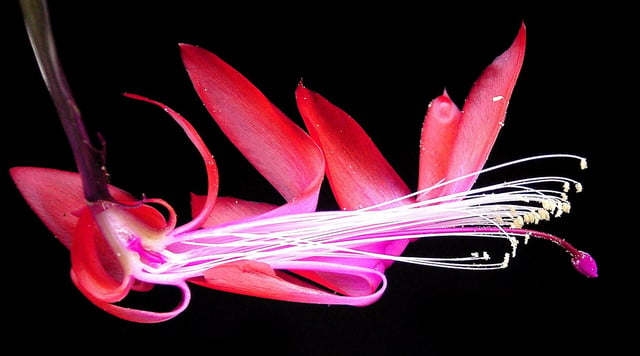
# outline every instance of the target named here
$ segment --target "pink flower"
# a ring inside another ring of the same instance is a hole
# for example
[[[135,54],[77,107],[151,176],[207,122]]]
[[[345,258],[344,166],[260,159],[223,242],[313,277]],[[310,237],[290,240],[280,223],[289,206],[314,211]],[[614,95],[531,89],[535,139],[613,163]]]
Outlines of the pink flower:
[[[536,177],[471,189],[482,170],[505,117],[506,108],[523,61],[526,31],[523,24],[513,44],[483,72],[470,93],[461,112],[446,93],[433,100],[425,117],[420,148],[419,185],[413,193],[378,151],[375,145],[351,117],[315,92],[300,84],[296,91],[297,104],[309,134],[297,126],[244,77],[212,53],[194,46],[181,44],[182,59],[198,95],[227,137],[288,202],[282,206],[218,196],[218,173],[216,163],[200,136],[182,116],[161,103],[131,93],[126,96],[159,106],[180,125],[203,158],[208,176],[207,196],[192,195],[193,220],[178,227],[172,206],[160,199],[137,199],[117,187],[108,187],[113,200],[85,201],[80,174],[44,168],[14,167],[10,173],[26,201],[57,238],[71,251],[71,278],[80,291],[97,306],[120,318],[140,322],[159,322],[174,317],[186,308],[191,297],[187,281],[214,289],[272,299],[309,303],[367,305],[379,299],[386,287],[385,269],[394,261],[456,268],[479,269],[503,268],[514,254],[518,239],[537,237],[552,240],[568,250],[577,269],[590,277],[597,274],[592,258],[557,237],[533,230],[523,229],[523,225],[566,213],[570,207],[564,187],[578,182],[562,177]],[[506,239],[513,250],[496,262],[484,252],[475,252],[454,259],[401,256],[409,241],[433,236],[468,236]],[[171,312],[159,312],[133,309],[118,305],[131,291],[145,291],[157,284],[177,286],[184,294],[181,303]],[[315,211],[325,172],[341,211]],[[551,155],[510,162],[515,165],[533,159],[559,157],[584,160],[567,155]],[[558,189],[538,188],[542,183],[558,185]]]

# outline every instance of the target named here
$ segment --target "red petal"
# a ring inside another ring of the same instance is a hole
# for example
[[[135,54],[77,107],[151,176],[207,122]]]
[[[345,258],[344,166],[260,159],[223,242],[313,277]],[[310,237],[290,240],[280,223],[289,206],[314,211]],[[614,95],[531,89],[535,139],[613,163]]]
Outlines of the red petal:
[[[458,130],[461,113],[457,106],[453,103],[445,91],[443,95],[439,96],[430,103],[424,122],[422,132],[420,144],[420,156],[418,190],[420,191],[430,187],[442,181],[447,177],[447,173],[452,150]],[[436,188],[418,196],[417,200],[426,200],[440,196],[442,188]]]
[[[135,99],[144,101],[158,106],[170,115],[183,129],[191,141],[196,147],[204,161],[206,169],[208,181],[206,199],[198,215],[194,217],[192,221],[178,228],[176,234],[180,231],[184,231],[199,228],[211,213],[217,197],[219,182],[219,178],[217,166],[215,160],[202,139],[193,126],[185,119],[181,115],[162,103],[138,95],[130,94],[125,94],[125,96]]]
[[[133,280],[128,273],[121,265],[115,274],[112,268],[110,272],[103,266],[101,257],[97,243],[104,242],[104,238],[95,224],[93,217],[89,208],[84,208],[80,216],[73,237],[73,242],[71,248],[72,276],[75,284],[85,295],[90,295],[94,298],[103,302],[112,303],[120,301],[127,295]],[[109,259],[117,263],[118,259],[114,256]]]
[[[409,194],[410,190],[382,155],[375,145],[360,126],[346,113],[318,94],[306,88],[301,83],[296,90],[296,96],[298,107],[307,128],[312,137],[320,146],[325,155],[327,175],[337,201],[341,208],[351,210],[369,206],[388,201]]]
[[[292,122],[243,76],[214,54],[192,45],[180,44],[184,64],[196,91],[208,110],[225,134],[260,173],[299,211],[314,211],[316,206],[318,195],[324,172],[324,163],[322,155],[318,148],[305,132]]]
[[[79,174],[60,170],[32,167],[15,167],[10,170],[11,176],[22,195],[32,209],[48,228],[67,248],[71,249],[71,241],[78,219],[77,213],[87,205],[83,195],[82,182]],[[113,186],[109,186],[110,194],[117,200],[123,202],[134,202],[135,200],[130,194]]]
[[[95,305],[106,312],[110,314],[125,320],[142,323],[159,323],[171,319],[181,313],[188,305],[190,298],[190,291],[186,285],[177,285],[181,290],[183,295],[182,300],[176,308],[168,312],[157,312],[135,309],[124,307],[98,299],[91,294],[80,288],[80,291]],[[75,284],[76,276],[72,270],[71,277]]]
[[[523,23],[511,47],[494,60],[483,72],[472,88],[463,107],[463,114],[458,135],[453,149],[449,167],[448,180],[478,171],[483,167],[494,144],[500,129],[503,126],[507,107],[522,65],[524,57],[526,40],[526,29]],[[474,176],[446,187],[450,193],[469,190],[475,181],[476,176]]]
[[[268,212],[274,210],[277,206],[270,204],[258,202],[248,201],[230,197],[218,197],[211,213],[202,226],[203,228],[218,225],[236,220],[257,216]],[[194,194],[191,194],[191,200],[192,214],[197,215],[201,210],[204,205],[206,197]]]
[[[307,269],[319,269],[328,274],[333,274],[335,278],[345,278],[356,284],[366,283],[368,293],[361,293],[356,296],[343,296],[322,290],[288,275],[280,274],[267,264],[254,261],[239,261],[218,266],[210,269],[204,273],[204,279],[195,279],[190,281],[204,286],[218,290],[264,298],[305,303],[356,305],[360,306],[371,304],[379,298],[384,288],[376,291],[374,286],[383,281],[384,277],[381,273],[373,271],[336,265],[313,263],[305,263],[291,262],[287,265],[279,266],[285,269],[294,270]]]

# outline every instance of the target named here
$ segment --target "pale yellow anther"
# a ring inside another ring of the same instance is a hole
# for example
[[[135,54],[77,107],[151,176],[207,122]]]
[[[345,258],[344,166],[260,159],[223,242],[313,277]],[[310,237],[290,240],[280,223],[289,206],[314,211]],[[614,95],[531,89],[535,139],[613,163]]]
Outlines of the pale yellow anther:
[[[570,212],[570,209],[571,207],[569,203],[563,203],[561,206],[563,212],[568,213]]]
[[[537,224],[540,222],[541,218],[541,217],[537,212],[533,212],[532,214],[534,218],[534,223]]]
[[[575,189],[577,193],[578,193],[582,192],[583,188],[583,187],[581,183],[576,183],[575,185]]]
[[[547,211],[551,211],[552,212],[555,208],[556,207],[555,203],[551,200],[547,199],[542,201],[542,208]]]
[[[587,160],[583,158],[583,159],[580,160],[580,168],[583,170],[588,168],[587,161]]]
[[[540,218],[540,219],[545,220],[550,220],[550,216],[549,211],[543,208],[541,208],[537,210],[537,213]]]
[[[563,185],[563,190],[565,193],[569,192],[571,187],[569,183],[567,182],[566,181]]]
[[[511,228],[522,228],[524,225],[524,220],[522,216],[517,216],[513,221],[511,225]]]
[[[556,211],[554,215],[554,217],[558,218],[559,217],[563,214],[562,205],[560,202],[558,205],[558,209]]]
[[[509,263],[510,258],[510,254],[509,253],[505,253],[504,259],[501,265],[502,268],[507,268]]]

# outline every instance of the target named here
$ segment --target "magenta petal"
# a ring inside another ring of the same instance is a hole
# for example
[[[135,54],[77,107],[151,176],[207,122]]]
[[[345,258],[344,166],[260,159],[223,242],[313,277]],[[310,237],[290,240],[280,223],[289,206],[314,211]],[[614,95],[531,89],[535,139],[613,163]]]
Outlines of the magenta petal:
[[[526,29],[523,23],[511,47],[494,60],[483,72],[472,88],[463,107],[463,114],[459,130],[452,152],[449,168],[448,179],[452,179],[478,171],[483,167],[494,144],[500,129],[504,124],[506,110],[524,59],[526,39]],[[448,192],[452,193],[468,190],[474,183],[477,176],[472,176],[447,187]]]
[[[31,167],[15,167],[10,170],[11,176],[22,195],[32,209],[48,228],[67,248],[71,248],[71,240],[78,221],[78,212],[87,205],[83,193],[81,177],[78,173],[45,168]],[[130,194],[113,186],[109,186],[110,194],[119,202],[131,202],[136,201]]]
[[[208,110],[225,134],[251,163],[282,195],[289,203],[289,208],[295,211],[313,211],[316,207],[319,190],[324,174],[324,160],[320,151],[308,135],[288,118],[242,75],[214,54],[196,46],[181,44],[180,47],[183,61],[196,91]]]
[[[277,206],[271,204],[259,202],[248,201],[231,197],[218,197],[211,213],[202,225],[203,228],[214,226],[237,220],[244,219],[264,214],[277,208]],[[191,201],[192,215],[197,216],[206,202],[206,196],[191,194]]]
[[[327,175],[333,192],[340,207],[347,210],[353,210],[392,200],[409,194],[410,190],[383,156],[362,128],[346,113],[318,94],[306,88],[301,83],[296,90],[296,96],[298,107],[307,128],[312,137],[320,146],[325,155]]]
[[[166,312],[157,312],[125,307],[104,301],[97,298],[83,289],[79,288],[82,293],[95,305],[106,312],[121,319],[134,322],[145,323],[157,323],[172,319],[184,311],[188,305],[191,297],[191,293],[186,283],[183,282],[175,286],[180,289],[182,294],[182,298],[178,305],[173,310]],[[76,283],[77,278],[72,270],[71,275],[72,280]]]
[[[376,271],[355,267],[324,263],[293,261],[278,263],[277,267],[260,262],[246,260],[224,264],[205,271],[203,279],[192,279],[191,282],[218,290],[264,298],[294,302],[324,304],[332,304],[362,306],[371,304],[380,298],[386,286],[384,274]],[[323,290],[290,275],[280,273],[273,268],[292,270],[298,272],[305,270],[321,271],[324,275],[332,275],[333,278],[350,282],[356,295],[350,295],[348,290],[346,295],[337,295],[331,292]],[[381,289],[376,287],[383,282]]]

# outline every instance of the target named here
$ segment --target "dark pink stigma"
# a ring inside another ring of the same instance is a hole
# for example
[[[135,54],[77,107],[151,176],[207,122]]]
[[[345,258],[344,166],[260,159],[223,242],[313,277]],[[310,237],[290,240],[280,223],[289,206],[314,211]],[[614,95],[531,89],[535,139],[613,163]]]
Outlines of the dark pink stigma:
[[[580,250],[578,254],[574,254],[571,260],[574,267],[577,271],[590,278],[594,278],[598,276],[597,273],[597,265],[595,261],[589,254]]]
[[[548,240],[557,244],[566,250],[571,256],[571,262],[576,270],[587,277],[592,278],[597,277],[597,265],[595,261],[588,253],[578,250],[568,242],[556,236],[535,230],[517,229],[505,229],[505,231],[520,234],[527,234],[531,236]]]
[[[135,238],[129,242],[128,246],[129,250],[136,252],[145,263],[148,263],[154,266],[158,266],[166,262],[166,258],[159,253],[154,251],[148,250],[143,247],[140,238]]]
[[[521,236],[527,236],[539,238],[553,242],[561,247],[571,255],[571,261],[575,269],[586,277],[591,278],[598,277],[597,270],[597,265],[594,258],[587,253],[576,249],[576,248],[566,241],[556,236],[546,233],[540,231],[516,228],[479,227],[461,227],[457,228],[437,229],[431,231],[451,233],[461,233],[472,232],[476,233],[485,232],[501,232]]]

